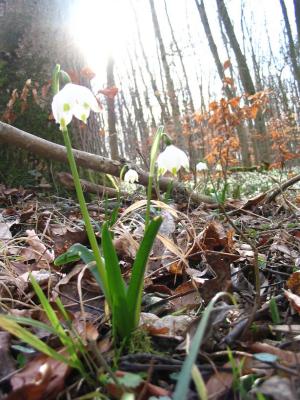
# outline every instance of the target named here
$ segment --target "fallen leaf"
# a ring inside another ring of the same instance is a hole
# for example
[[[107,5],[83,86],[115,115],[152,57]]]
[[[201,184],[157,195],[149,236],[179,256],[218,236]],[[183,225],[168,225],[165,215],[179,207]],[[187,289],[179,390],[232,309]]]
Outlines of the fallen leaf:
[[[55,360],[44,355],[40,355],[29,361],[21,371],[12,377],[10,381],[12,388],[11,392],[6,399],[9,400],[48,400],[55,399],[58,394],[63,390],[66,377],[67,377],[70,372],[70,367],[66,364]]]

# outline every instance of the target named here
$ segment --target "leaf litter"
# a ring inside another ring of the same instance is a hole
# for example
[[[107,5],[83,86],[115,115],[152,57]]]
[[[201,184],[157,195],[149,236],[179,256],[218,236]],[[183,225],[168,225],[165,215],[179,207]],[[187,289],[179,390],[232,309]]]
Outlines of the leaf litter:
[[[104,297],[88,268],[80,261],[57,268],[53,263],[54,259],[75,243],[88,244],[78,205],[69,199],[40,197],[28,190],[2,187],[0,194],[0,263],[1,267],[0,286],[2,312],[48,324],[47,319],[36,297],[29,279],[29,274],[33,274],[47,296],[63,326],[66,322],[54,302],[59,298],[67,311],[69,320],[86,350],[94,352],[92,362],[98,365],[99,376],[107,375],[106,364],[112,369],[116,381],[109,379],[101,383],[101,391],[111,398],[120,398],[124,391],[133,393],[140,399],[167,398],[172,394],[188,348],[205,307],[218,291],[234,293],[237,305],[229,304],[225,297],[219,301],[211,315],[197,359],[197,366],[205,382],[207,393],[210,399],[234,398],[234,393],[246,393],[249,399],[255,399],[258,392],[276,400],[284,393],[289,400],[299,398],[300,376],[300,320],[300,234],[299,209],[278,197],[269,202],[266,193],[244,202],[226,202],[226,214],[208,206],[168,205],[159,201],[153,201],[153,213],[163,212],[164,220],[146,270],[140,330],[144,336],[130,349],[119,354],[111,342],[111,332]],[[41,354],[5,331],[0,331],[0,338],[0,390],[3,397],[9,399],[53,399],[59,395],[74,398],[92,391],[88,384],[80,384],[80,377],[76,371],[62,362]],[[112,229],[123,276],[129,278],[132,264],[144,229],[143,218],[146,202],[142,200],[124,204]],[[65,351],[53,333],[37,326],[28,329],[63,355]],[[90,214],[96,226],[100,226],[107,217],[104,203],[99,201],[89,205]],[[255,251],[257,255],[260,277],[260,307],[255,310]],[[189,398],[197,398],[195,386],[190,385]],[[105,364],[99,362],[99,355],[105,360]],[[255,250],[246,239],[255,244]]]

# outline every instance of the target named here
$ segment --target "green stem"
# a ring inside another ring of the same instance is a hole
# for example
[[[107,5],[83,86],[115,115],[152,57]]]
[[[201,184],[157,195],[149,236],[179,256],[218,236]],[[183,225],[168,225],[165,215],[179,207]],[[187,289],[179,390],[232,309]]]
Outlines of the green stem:
[[[150,166],[148,183],[147,192],[147,203],[146,207],[145,224],[145,232],[150,222],[150,209],[152,194],[152,190],[153,180],[155,172],[155,165],[158,152],[161,139],[162,135],[164,134],[163,131],[163,126],[160,126],[157,131],[151,148],[150,157]]]
[[[62,131],[63,135],[64,141],[67,151],[67,155],[75,186],[77,196],[85,225],[86,230],[87,234],[95,259],[97,268],[100,276],[103,283],[104,295],[110,306],[111,301],[108,288],[106,272],[105,268],[100,252],[97,241],[91,222],[84,196],[82,189],[78,172],[75,160],[72,149],[72,147],[67,128]]]
[[[150,222],[150,209],[152,194],[153,174],[152,176],[151,171],[152,170],[150,170],[148,182],[147,193],[147,203],[146,208],[145,225],[145,232]]]

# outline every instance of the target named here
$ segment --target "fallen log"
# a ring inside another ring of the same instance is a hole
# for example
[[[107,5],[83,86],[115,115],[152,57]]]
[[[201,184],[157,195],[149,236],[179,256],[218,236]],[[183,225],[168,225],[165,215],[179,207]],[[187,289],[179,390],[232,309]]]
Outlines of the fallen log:
[[[99,196],[107,196],[110,198],[116,198],[119,194],[123,197],[127,197],[129,193],[122,191],[119,193],[116,189],[109,187],[93,183],[89,181],[82,179],[80,179],[81,185],[82,187],[84,192],[93,193],[98,195]],[[72,175],[70,173],[62,172],[58,172],[57,176],[59,180],[66,188],[74,190],[76,188],[75,187]]]
[[[0,143],[20,148],[32,153],[40,157],[62,162],[67,164],[67,155],[65,147],[46,140],[37,136],[21,130],[3,122],[0,122]],[[138,183],[146,187],[148,183],[149,174],[136,165],[126,161],[122,162],[110,159],[97,155],[74,149],[73,152],[77,165],[104,173],[110,174],[116,177],[120,177],[121,169],[127,164],[129,168],[133,168],[138,173],[139,179]],[[182,183],[172,179],[162,177],[157,181],[159,189],[165,192],[172,186],[172,196],[181,198],[190,199],[196,203],[201,203],[216,204],[212,198],[208,196],[198,194],[192,191],[187,190]]]

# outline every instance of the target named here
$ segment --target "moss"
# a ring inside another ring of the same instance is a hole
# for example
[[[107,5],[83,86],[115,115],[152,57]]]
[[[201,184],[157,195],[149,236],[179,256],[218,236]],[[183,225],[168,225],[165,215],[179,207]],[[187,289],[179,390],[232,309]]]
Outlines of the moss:
[[[130,338],[128,349],[129,354],[138,353],[153,353],[155,352],[152,345],[152,341],[151,337],[147,331],[141,328],[139,328],[135,331],[134,331]]]

